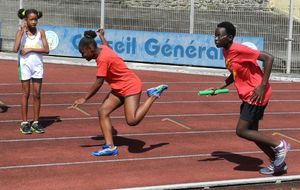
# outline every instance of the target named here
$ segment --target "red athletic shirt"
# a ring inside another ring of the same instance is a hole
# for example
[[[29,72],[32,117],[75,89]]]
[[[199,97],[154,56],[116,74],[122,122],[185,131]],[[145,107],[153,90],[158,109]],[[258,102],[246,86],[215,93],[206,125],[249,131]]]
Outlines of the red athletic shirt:
[[[141,81],[135,73],[129,69],[121,58],[112,50],[107,46],[103,45],[98,46],[101,50],[96,60],[97,66],[97,71],[96,76],[101,77],[103,77],[105,81],[109,84],[115,94],[123,97],[131,95],[140,93],[142,89],[142,86]]]
[[[257,63],[257,59],[260,55],[260,51],[253,49],[238,43],[233,43],[228,50],[223,48],[223,54],[225,58],[226,67],[233,75],[234,80],[234,84],[238,92],[239,96],[241,100],[250,104],[261,106],[266,105],[270,99],[271,93],[271,88],[268,82],[263,99],[262,103],[251,103],[250,98],[252,94],[254,89],[260,85],[263,77],[263,73],[262,71]]]

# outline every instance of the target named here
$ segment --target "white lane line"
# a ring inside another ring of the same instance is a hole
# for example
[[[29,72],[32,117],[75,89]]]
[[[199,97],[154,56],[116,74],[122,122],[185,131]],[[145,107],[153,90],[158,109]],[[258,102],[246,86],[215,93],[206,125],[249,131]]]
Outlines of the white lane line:
[[[189,81],[191,82],[185,81],[177,81],[173,82],[161,81],[156,82],[152,81],[144,81],[143,84],[213,84],[222,82],[224,81]],[[43,85],[80,85],[93,84],[93,82],[43,82]],[[271,84],[295,84],[295,82],[283,81],[270,81]],[[21,84],[19,83],[0,83],[0,86],[11,86],[15,85],[19,86]],[[105,83],[103,84],[108,84],[106,83]]]
[[[188,100],[186,101],[166,101],[168,102],[161,101],[157,101],[153,103],[156,104],[189,104],[206,103],[241,103],[241,101],[239,100],[215,100],[217,101],[211,100],[194,100],[188,101]],[[67,106],[71,105],[69,104],[43,104],[40,106],[44,107]],[[300,102],[300,100],[270,100],[270,102]],[[103,103],[99,102],[92,102],[88,103],[83,104],[85,105],[100,105]],[[9,105],[9,107],[21,107],[21,105],[17,104],[13,104],[15,105]],[[27,105],[30,106],[34,106],[31,104]],[[141,103],[144,103],[142,100]]]
[[[80,161],[76,162],[68,162],[48,163],[35,164],[25,165],[20,165],[2,166],[1,165],[0,170],[17,169],[28,168],[49,167],[65,166],[89,164],[104,163],[124,162],[139,161],[158,160],[177,159],[187,158],[204,157],[212,157],[211,153],[204,153],[206,154],[201,154],[181,155],[160,156],[154,157],[133,158],[118,159],[117,156],[115,159],[103,160]],[[248,151],[244,152],[236,152],[228,153],[229,156],[230,155],[234,154],[245,155],[260,154],[263,152],[261,151]],[[299,152],[300,150],[300,149],[294,149],[289,152]],[[222,155],[227,155],[227,154],[219,154]],[[216,156],[218,155],[214,155],[214,157]]]
[[[211,100],[201,100],[197,101],[157,101],[153,103],[156,104],[182,104],[184,103],[189,104],[206,103],[241,103],[241,101],[239,100],[215,100],[217,101]],[[71,104],[62,103],[59,103],[55,104],[43,104],[40,106],[44,107],[59,106],[68,106]],[[270,100],[270,102],[300,102],[300,99],[294,100],[296,99],[287,100],[289,99],[284,99],[282,100]],[[85,105],[100,105],[103,103],[97,102],[92,102],[88,103],[83,104]],[[22,105],[16,104],[18,105],[13,104],[15,105],[9,105],[9,107],[19,107]],[[30,106],[34,106],[31,104],[27,105]],[[141,103],[144,103],[142,100]]]
[[[202,134],[229,133],[235,133],[235,130],[204,130],[206,131],[200,130],[202,131],[188,131],[180,132],[182,131],[174,132],[167,132],[147,133],[131,133],[118,135],[114,135],[114,136],[125,137],[146,136],[156,136],[175,135],[189,135]],[[0,140],[0,143],[23,142],[40,141],[47,141],[66,140],[72,140],[85,139],[89,139],[98,137],[100,136],[70,136],[68,137],[56,137],[36,138],[16,139],[4,139]],[[300,128],[281,128],[279,129],[275,128],[271,128],[269,129],[262,129],[259,131],[276,131],[280,132],[285,131],[283,132],[292,131],[300,131]]]
[[[153,118],[172,117],[198,117],[217,116],[236,116],[241,114],[239,113],[215,113],[199,114],[195,113],[197,114],[171,114],[153,115],[146,115],[145,118]],[[62,117],[58,120],[63,121],[84,120],[92,120],[97,119],[98,121],[98,117],[72,117],[64,118]],[[300,113],[300,112],[267,112],[269,113],[265,113],[265,115],[299,115]],[[1,120],[0,123],[8,123],[15,122],[19,122],[22,120]],[[111,119],[123,119],[126,117],[124,116],[111,116]],[[54,119],[42,119],[42,121],[51,121]]]
[[[46,167],[61,166],[80,165],[85,164],[104,163],[122,162],[137,161],[157,160],[170,159],[190,158],[197,157],[208,157],[212,155],[209,153],[205,154],[201,154],[183,155],[177,155],[165,156],[151,157],[137,158],[117,159],[117,156],[116,159],[103,160],[89,161],[67,162],[55,163],[32,164],[28,165],[20,165],[2,166],[0,168],[0,170],[15,169],[29,168]],[[241,152],[231,153],[234,154],[259,154],[263,152],[259,151],[252,151],[250,152]]]
[[[85,94],[89,92],[63,92],[59,91],[55,92],[54,91],[48,92],[43,91],[42,94],[43,95],[57,95],[74,94]],[[177,90],[179,91],[173,90],[169,90],[166,92],[171,93],[197,93],[197,90]],[[283,93],[299,93],[300,91],[300,90],[272,90],[272,92]],[[20,95],[23,93],[19,92],[12,92],[10,93],[0,93],[1,96],[9,96]],[[97,93],[100,94],[106,94],[110,91],[101,91]],[[236,93],[236,90],[230,90],[229,93]],[[144,94],[147,91],[143,91]]]

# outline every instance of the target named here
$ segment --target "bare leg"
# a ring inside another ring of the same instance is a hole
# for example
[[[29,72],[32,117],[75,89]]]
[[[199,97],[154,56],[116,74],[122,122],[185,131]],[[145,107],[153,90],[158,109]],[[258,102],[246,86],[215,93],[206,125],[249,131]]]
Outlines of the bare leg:
[[[29,119],[27,118],[28,112],[28,101],[30,90],[30,80],[25,80],[27,81],[22,81],[22,90],[21,105],[21,109],[22,119],[23,121],[27,121]]]
[[[42,82],[34,82],[32,83],[33,87],[33,102],[34,112],[34,116],[33,120],[36,121],[38,121],[40,115],[41,99],[41,92]]]
[[[105,143],[111,147],[109,148],[113,148],[114,146],[112,134],[112,126],[110,118],[110,114],[116,109],[123,105],[123,100],[120,98],[111,93],[109,93],[105,99],[102,105],[99,109],[98,111],[99,123],[103,135],[105,140]]]
[[[128,125],[133,126],[137,125],[144,117],[149,110],[152,105],[157,98],[158,97],[152,96],[151,96],[142,104],[140,104],[140,99],[141,93],[133,95],[126,97],[125,98],[124,106],[126,119]]]
[[[275,158],[275,153],[273,149],[269,146],[265,144],[257,142],[254,143],[268,156],[270,160],[274,160]],[[255,121],[251,127],[251,130],[255,130],[258,131],[259,121]]]
[[[269,136],[265,136],[265,135],[261,133],[256,130],[252,130],[251,127],[254,123],[252,122],[246,121],[242,119],[239,119],[236,130],[236,134],[240,137],[252,141],[256,143],[263,144],[274,148],[281,143],[277,140]],[[258,122],[257,124],[257,129],[258,127]]]

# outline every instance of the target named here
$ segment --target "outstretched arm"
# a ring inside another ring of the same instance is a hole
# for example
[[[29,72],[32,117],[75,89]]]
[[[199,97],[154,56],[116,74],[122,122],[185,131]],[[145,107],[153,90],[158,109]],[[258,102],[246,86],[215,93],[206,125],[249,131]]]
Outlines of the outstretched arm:
[[[104,36],[104,29],[100,28],[97,30],[98,34],[98,35],[101,40],[103,45],[109,46]]]
[[[95,82],[94,83],[91,87],[87,95],[83,98],[81,98],[75,101],[72,106],[76,107],[77,106],[80,104],[83,104],[97,93],[98,90],[100,89],[104,82],[104,78],[100,77],[97,77]]]
[[[222,89],[228,86],[234,82],[233,74],[231,73],[226,79],[222,85],[217,88],[218,89]]]
[[[223,83],[219,86],[215,88],[214,87],[206,89],[207,90],[213,90],[215,92],[216,90],[225,88],[234,82],[233,74],[232,73],[225,79],[224,83]],[[213,96],[218,94],[212,93],[211,95]]]

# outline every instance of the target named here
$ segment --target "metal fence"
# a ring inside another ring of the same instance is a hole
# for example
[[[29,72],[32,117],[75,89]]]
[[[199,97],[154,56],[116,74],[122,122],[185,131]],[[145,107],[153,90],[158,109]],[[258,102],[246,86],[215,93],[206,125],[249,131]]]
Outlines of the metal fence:
[[[261,1],[262,3],[253,3],[250,1],[239,1],[251,3],[245,4],[246,3],[227,4],[222,0],[214,0],[206,1],[205,7],[202,3],[205,2],[200,0],[171,1],[143,0],[139,1],[135,0],[106,0],[104,12],[104,16],[101,16],[101,0],[84,0],[80,1],[68,0],[23,0],[21,3],[24,8],[34,8],[43,12],[44,17],[40,20],[40,24],[77,27],[96,28],[100,26],[102,20],[105,24],[105,28],[114,29],[123,29],[145,31],[174,32],[208,34],[213,34],[217,23],[225,20],[230,21],[237,26],[237,36],[256,36],[264,38],[265,51],[272,53],[275,57],[274,67],[274,72],[287,73],[289,27],[289,15],[281,13],[268,7],[266,1]],[[11,51],[19,20],[16,15],[19,8],[20,4],[20,0],[0,0],[0,21],[1,25],[0,38],[1,40],[0,47],[2,51]],[[290,73],[300,73],[300,20],[295,18],[293,22],[293,29]],[[300,7],[293,6],[294,13],[299,15]]]

